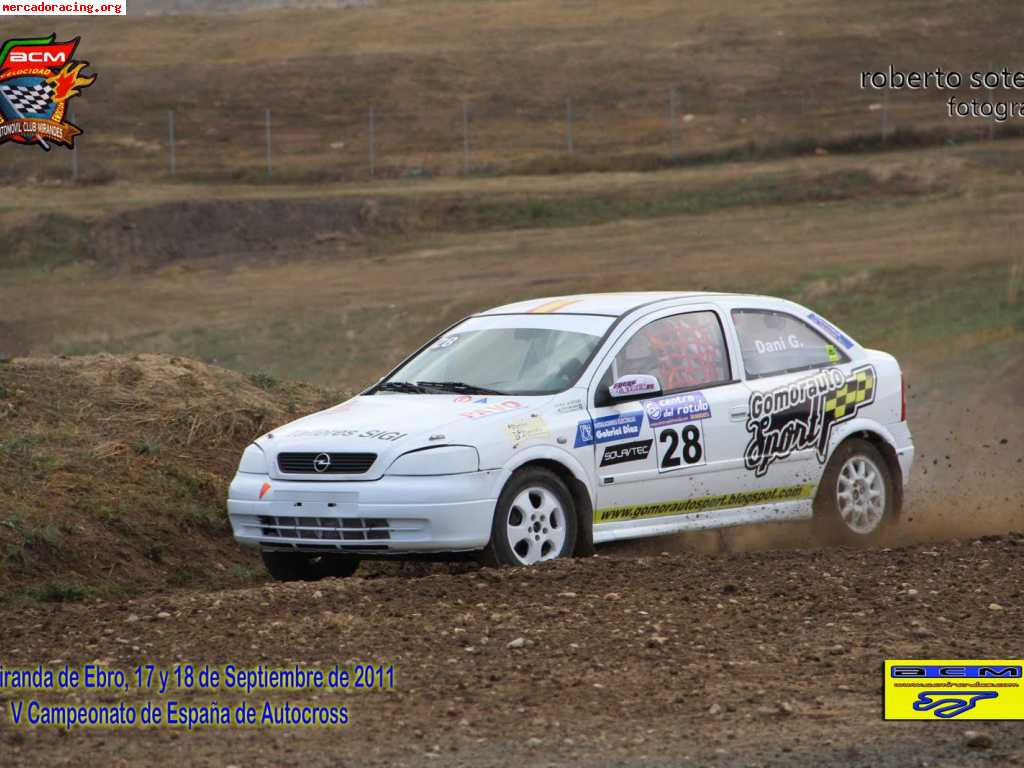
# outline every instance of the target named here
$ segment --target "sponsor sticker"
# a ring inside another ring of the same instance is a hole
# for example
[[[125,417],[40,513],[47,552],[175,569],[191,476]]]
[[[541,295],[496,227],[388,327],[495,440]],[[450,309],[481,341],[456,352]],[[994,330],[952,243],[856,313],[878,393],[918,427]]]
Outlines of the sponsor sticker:
[[[615,414],[592,420],[582,421],[578,423],[574,447],[579,447],[596,444],[626,440],[640,436],[644,416],[643,412],[633,412],[624,414]]]
[[[847,349],[851,349],[854,345],[853,340],[831,323],[815,313],[809,313],[807,317],[811,322],[839,341],[841,345]]]
[[[750,437],[744,452],[744,467],[759,477],[764,476],[775,461],[787,458],[795,452],[813,448],[820,463],[825,461],[832,429],[837,424],[850,420],[864,407],[875,401],[876,373],[872,366],[863,366],[853,370],[848,377],[840,368],[828,368],[813,375],[768,391],[751,393],[746,429]]]
[[[656,427],[708,418],[712,415],[710,406],[702,392],[688,392],[647,401],[643,404],[648,420],[652,427]]]
[[[590,419],[578,423],[574,444],[575,448],[592,445],[594,444],[593,423]]]
[[[633,505],[594,510],[594,524],[601,523],[698,513],[702,512],[810,498],[813,494],[815,486],[809,484],[716,495],[640,505]]]
[[[291,438],[308,437],[354,437],[396,442],[408,436],[408,433],[378,429],[361,430],[357,429],[298,429],[283,434],[282,436]]]
[[[1024,720],[1024,660],[949,660],[912,660],[886,660],[884,668],[884,718],[889,720]]]
[[[542,417],[535,415],[525,420],[510,423],[505,425],[505,429],[515,444],[518,444],[533,439],[542,439],[550,437],[550,432],[547,423]]]
[[[614,414],[593,420],[593,439],[596,444],[626,440],[640,436],[644,416],[642,412],[631,412],[623,414]]]
[[[577,399],[575,400],[567,401],[559,404],[555,407],[558,413],[569,413],[584,410],[584,406],[582,400]]]
[[[638,441],[614,445],[605,448],[600,463],[601,467],[643,460],[649,456],[652,445],[652,440]]]
[[[523,403],[513,400],[508,400],[490,404],[484,404],[477,408],[467,411],[461,412],[461,416],[471,420],[512,411],[525,407]]]
[[[610,386],[610,392],[611,396],[617,398],[622,398],[636,395],[653,394],[660,392],[660,386],[654,376],[639,375],[632,378],[626,378],[620,379]]]
[[[450,335],[452,336],[447,336],[440,339],[428,349],[431,351],[443,349],[450,347],[456,344],[460,339],[460,335]]]

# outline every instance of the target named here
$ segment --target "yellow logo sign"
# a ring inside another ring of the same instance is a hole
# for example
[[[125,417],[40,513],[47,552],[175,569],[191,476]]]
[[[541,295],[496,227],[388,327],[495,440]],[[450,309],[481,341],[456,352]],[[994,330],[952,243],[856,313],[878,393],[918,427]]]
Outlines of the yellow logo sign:
[[[884,717],[888,720],[977,720],[1024,719],[1024,660],[889,660],[885,661],[884,700]]]

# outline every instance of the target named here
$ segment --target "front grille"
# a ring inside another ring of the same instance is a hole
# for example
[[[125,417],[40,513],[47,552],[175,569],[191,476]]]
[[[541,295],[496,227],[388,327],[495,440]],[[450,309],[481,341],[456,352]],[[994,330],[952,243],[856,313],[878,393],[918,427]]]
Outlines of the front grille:
[[[278,454],[277,460],[279,470],[283,473],[306,474],[361,474],[367,472],[377,458],[377,453],[343,453],[287,452]],[[325,462],[323,457],[329,458],[329,465],[325,468],[321,468]]]
[[[387,519],[376,518],[299,517],[260,515],[261,534],[269,537],[319,541],[353,541],[386,540],[390,539],[390,530]]]

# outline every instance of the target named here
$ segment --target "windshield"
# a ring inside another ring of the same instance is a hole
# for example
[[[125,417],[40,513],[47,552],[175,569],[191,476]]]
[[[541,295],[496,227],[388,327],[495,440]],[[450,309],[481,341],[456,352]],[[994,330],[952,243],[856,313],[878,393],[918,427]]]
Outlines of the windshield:
[[[408,362],[378,387],[383,391],[432,393],[441,392],[523,395],[541,395],[561,392],[576,383],[613,319],[597,316],[511,315],[473,317],[446,333]]]

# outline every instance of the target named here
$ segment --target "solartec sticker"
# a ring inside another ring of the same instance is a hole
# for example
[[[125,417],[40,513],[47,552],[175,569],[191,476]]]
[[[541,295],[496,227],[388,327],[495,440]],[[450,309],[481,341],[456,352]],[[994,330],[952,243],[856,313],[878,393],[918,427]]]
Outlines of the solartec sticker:
[[[575,447],[630,439],[639,437],[644,417],[643,411],[623,414],[617,414],[603,417],[590,421],[585,421],[578,424],[575,442]]]
[[[601,467],[647,459],[652,446],[652,439],[605,447],[600,464]]]
[[[662,426],[707,418],[711,416],[710,406],[702,392],[690,392],[660,398],[644,402],[644,407],[648,420],[652,427]]]

